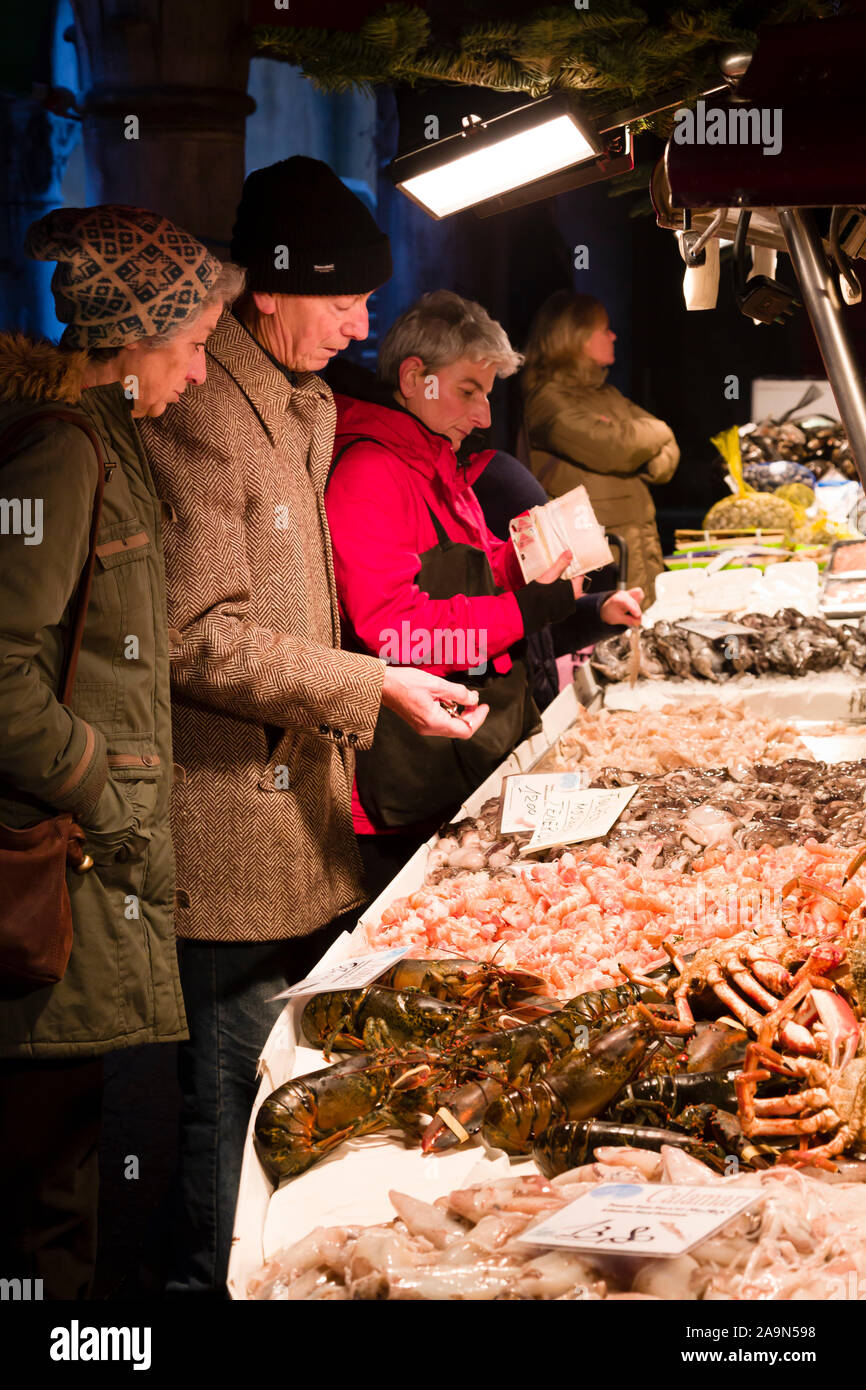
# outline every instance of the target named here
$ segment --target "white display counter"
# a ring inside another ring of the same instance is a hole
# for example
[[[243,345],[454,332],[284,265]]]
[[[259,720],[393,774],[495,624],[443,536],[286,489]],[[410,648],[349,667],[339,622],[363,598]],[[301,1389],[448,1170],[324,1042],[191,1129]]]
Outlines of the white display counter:
[[[279,1249],[307,1235],[317,1225],[365,1224],[393,1219],[388,1190],[395,1188],[427,1201],[474,1181],[504,1172],[536,1171],[533,1164],[508,1165],[507,1160],[491,1160],[478,1145],[425,1157],[390,1140],[367,1138],[343,1145],[308,1172],[284,1184],[276,1193],[267,1179],[252,1146],[254,1115],[270,1092],[289,1078],[325,1067],[321,1052],[298,1041],[298,1020],[306,999],[290,1000],[277,1020],[261,1055],[259,1073],[262,1077],[246,1139],[229,1268],[228,1291],[235,1300],[245,1298],[250,1275]],[[763,717],[810,722],[830,719],[861,720],[866,716],[866,685],[835,671],[792,680],[779,677],[744,678],[718,685],[703,681],[642,681],[605,687],[603,704],[612,709],[657,708],[679,700],[740,700]],[[544,713],[541,732],[522,743],[471,796],[453,819],[476,815],[486,800],[499,793],[503,775],[530,770],[574,722],[581,705],[592,708],[603,698],[587,668],[581,668],[575,685],[564,690]],[[354,932],[344,934],[321,959],[320,966],[367,952],[366,923],[377,923],[386,906],[422,887],[433,837],[416,852],[385,890],[360,917]],[[332,1163],[340,1162],[339,1182],[330,1171]]]
[[[394,1218],[387,1194],[391,1187],[428,1200],[487,1175],[494,1177],[510,1172],[536,1171],[533,1163],[517,1166],[490,1159],[476,1146],[422,1159],[417,1149],[408,1150],[393,1142],[368,1138],[344,1145],[313,1168],[274,1191],[255,1154],[252,1137],[256,1111],[270,1093],[289,1078],[325,1067],[321,1052],[299,1042],[298,1021],[306,999],[289,1001],[275,1023],[259,1059],[260,1084],[247,1132],[228,1275],[228,1291],[233,1299],[245,1299],[249,1276],[278,1249],[294,1242],[318,1225],[357,1224]],[[502,776],[529,770],[576,719],[580,704],[591,705],[601,697],[586,669],[582,667],[575,684],[566,688],[542,714],[542,731],[520,744],[463,805],[453,819],[476,814],[488,798],[499,793]],[[377,922],[388,905],[422,887],[428,855],[436,836],[431,836],[362,915],[353,933],[344,933],[318,963],[326,965],[370,950],[363,924]],[[330,1165],[341,1161],[339,1183],[334,1183]]]

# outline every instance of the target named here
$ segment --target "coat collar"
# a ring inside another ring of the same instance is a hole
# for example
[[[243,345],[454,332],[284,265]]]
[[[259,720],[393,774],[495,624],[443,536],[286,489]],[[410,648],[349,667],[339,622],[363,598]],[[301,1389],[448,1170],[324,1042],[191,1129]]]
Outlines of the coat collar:
[[[605,385],[610,370],[584,358],[579,368],[568,364],[561,366],[551,373],[548,379],[549,383],[558,383],[560,387],[569,390],[578,390],[590,388],[598,389]]]
[[[459,492],[472,485],[490,461],[496,450],[487,450],[473,454],[465,465],[459,464],[451,443],[446,437],[431,430],[417,417],[397,404],[367,400],[336,394],[337,415],[336,450],[349,444],[353,438],[371,436],[400,458],[404,464],[429,478],[438,478],[445,482],[450,492]]]
[[[284,372],[264,350],[249,331],[230,311],[226,309],[206,345],[206,354],[214,358],[232,377],[260,419],[262,424],[274,442],[278,439],[289,400],[295,392],[327,400],[330,394],[329,389],[314,372],[298,372],[294,385]]]
[[[47,340],[31,339],[20,333],[1,333],[0,338],[0,404],[43,403],[51,402],[72,405],[80,403],[87,357],[85,351],[67,352]]]

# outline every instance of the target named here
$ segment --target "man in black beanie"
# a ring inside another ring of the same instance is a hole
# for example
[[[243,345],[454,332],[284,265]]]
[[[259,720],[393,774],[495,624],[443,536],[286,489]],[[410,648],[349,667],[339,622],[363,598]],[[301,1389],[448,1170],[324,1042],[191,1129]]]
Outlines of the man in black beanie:
[[[323,497],[332,456],[336,412],[331,392],[316,373],[353,340],[368,336],[367,299],[391,275],[390,245],[361,201],[321,161],[298,156],[250,174],[243,188],[231,256],[248,270],[248,289],[208,341],[208,381],[161,420],[142,422],[141,433],[163,504],[176,775],[172,819],[177,865],[176,919],[190,1042],[180,1047],[181,1115],[179,1195],[171,1292],[220,1293],[224,1288],[244,1139],[255,1095],[257,1060],[281,1005],[272,996],[307,973],[340,930],[334,921],[365,902],[351,813],[354,748],[370,747],[380,705],[387,705],[421,733],[468,739],[485,717],[483,707],[456,719],[439,702],[476,703],[476,693],[417,670],[390,667],[376,658],[340,650],[338,605]]]

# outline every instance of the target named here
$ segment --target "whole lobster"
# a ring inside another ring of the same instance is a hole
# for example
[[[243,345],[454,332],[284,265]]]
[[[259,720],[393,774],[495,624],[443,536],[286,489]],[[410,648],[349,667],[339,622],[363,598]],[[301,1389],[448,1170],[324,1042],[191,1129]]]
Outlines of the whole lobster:
[[[301,1029],[308,1042],[323,1049],[326,1057],[334,1050],[370,1050],[397,1045],[426,1042],[455,1028],[467,1017],[462,1007],[416,990],[398,990],[379,984],[372,984],[364,988],[320,993],[308,1000],[301,1017]]]
[[[526,1085],[558,1058],[578,1048],[587,1048],[598,1029],[611,1027],[642,994],[638,986],[625,985],[579,995],[545,1017],[522,1026],[466,1037],[451,1062],[458,1071],[473,1073],[463,1084],[439,1096],[440,1109],[424,1133],[422,1144],[424,1151],[444,1151],[458,1144],[481,1128],[489,1105],[500,1096],[505,1087]]]
[[[546,983],[540,976],[529,972],[505,970],[490,962],[456,958],[432,959],[402,958],[379,978],[378,983],[399,990],[418,990],[450,1003],[466,1004],[479,1009],[491,1007],[506,1008],[533,995],[546,996]]]
[[[585,1119],[598,1115],[636,1075],[644,1061],[651,1044],[663,1033],[685,1034],[691,1030],[686,1025],[656,1018],[638,1005],[638,1016],[603,1032],[586,1048],[570,1052],[553,1063],[543,1076],[523,1089],[511,1088],[494,1100],[487,1110],[482,1130],[485,1142],[510,1154],[527,1154],[550,1126],[561,1121]]]

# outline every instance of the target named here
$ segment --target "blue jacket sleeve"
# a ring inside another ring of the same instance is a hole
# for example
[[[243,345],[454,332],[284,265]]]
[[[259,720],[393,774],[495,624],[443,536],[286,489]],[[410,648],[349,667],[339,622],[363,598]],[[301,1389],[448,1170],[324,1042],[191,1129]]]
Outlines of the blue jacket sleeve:
[[[601,607],[614,591],[586,594],[577,600],[574,612],[562,621],[553,625],[551,629],[556,655],[563,655],[591,645],[626,629],[619,625],[611,625],[603,621],[600,615]]]

